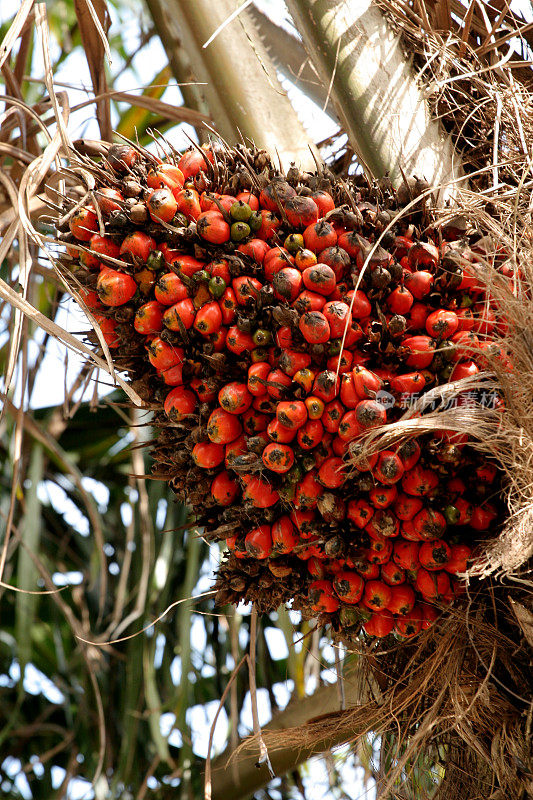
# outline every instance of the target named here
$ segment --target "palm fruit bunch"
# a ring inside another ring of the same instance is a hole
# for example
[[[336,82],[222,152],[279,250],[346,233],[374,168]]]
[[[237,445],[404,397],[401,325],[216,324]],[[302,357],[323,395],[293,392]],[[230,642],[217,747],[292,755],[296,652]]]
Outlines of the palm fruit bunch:
[[[491,244],[460,218],[438,227],[423,199],[401,210],[424,186],[414,180],[396,192],[388,182],[373,185],[361,178],[338,182],[326,171],[304,174],[293,166],[285,176],[275,169],[266,152],[210,145],[160,159],[139,147],[113,144],[102,159],[82,159],[97,183],[86,203],[75,206],[58,232],[78,290],[99,325],[118,369],[126,370],[136,391],[152,411],[157,440],[152,449],[154,477],[167,480],[179,499],[189,504],[207,540],[225,542],[226,550],[215,581],[219,603],[253,601],[262,612],[286,602],[348,639],[358,636],[411,638],[432,623],[464,590],[461,578],[480,538],[487,538],[502,518],[498,469],[469,445],[469,437],[444,429],[406,439],[393,447],[370,454],[361,444],[369,430],[399,420],[416,398],[438,386],[480,373],[495,345],[492,339],[504,327],[479,275]],[[482,402],[483,383],[458,398],[459,405]],[[493,263],[507,276],[506,255],[491,255]],[[497,407],[503,401],[494,393],[489,400]]]

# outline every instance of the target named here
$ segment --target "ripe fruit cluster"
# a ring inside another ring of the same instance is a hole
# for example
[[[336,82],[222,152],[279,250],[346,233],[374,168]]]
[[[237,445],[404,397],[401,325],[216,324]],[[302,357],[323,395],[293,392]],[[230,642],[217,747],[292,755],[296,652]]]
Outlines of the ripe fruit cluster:
[[[401,215],[374,250],[373,244],[398,212],[392,190],[358,187],[349,195],[324,174],[276,173],[264,153],[193,148],[178,159],[163,162],[128,145],[112,145],[104,162],[94,167],[98,182],[95,203],[76,210],[62,234],[86,304],[95,316],[120,368],[129,370],[135,388],[154,411],[160,437],[153,451],[155,475],[168,479],[176,494],[191,504],[208,537],[226,541],[227,553],[216,578],[220,603],[252,600],[265,610],[289,601],[308,616],[319,615],[345,635],[396,636],[408,639],[433,623],[442,607],[464,591],[460,580],[479,534],[485,536],[498,520],[498,472],[468,446],[468,438],[443,429],[369,456],[361,452],[360,437],[372,428],[398,420],[415,397],[439,385],[479,373],[493,344],[490,336],[504,325],[478,276],[488,243],[455,222],[435,229],[423,204],[410,215]],[[479,399],[480,389],[458,398],[465,404]],[[494,257],[506,277],[505,254]]]

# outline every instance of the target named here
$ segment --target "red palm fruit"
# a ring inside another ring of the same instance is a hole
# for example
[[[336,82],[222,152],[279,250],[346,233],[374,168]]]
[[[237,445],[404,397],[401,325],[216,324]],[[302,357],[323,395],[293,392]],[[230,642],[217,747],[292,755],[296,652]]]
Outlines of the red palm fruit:
[[[303,232],[305,247],[317,253],[319,253],[328,247],[334,246],[337,242],[337,233],[331,224],[324,219],[322,219],[317,222],[312,224],[305,228]]]
[[[145,264],[151,251],[156,249],[157,245],[154,239],[141,231],[135,231],[124,238],[120,248],[120,254],[130,254]]]
[[[289,516],[291,520],[297,529],[302,539],[308,539],[314,535],[316,523],[316,513],[312,510],[298,510],[294,509]]]
[[[250,334],[240,331],[235,325],[229,328],[226,341],[227,347],[230,351],[238,355],[242,355],[246,351],[251,351],[256,347]]]
[[[200,442],[195,445],[192,451],[192,457],[196,465],[197,466],[206,469],[213,469],[220,465],[224,460],[225,451],[223,445],[210,442]]]
[[[473,306],[474,322],[472,330],[481,335],[485,336],[493,333],[497,323],[497,319],[492,309],[485,304],[485,302],[477,303]]]
[[[255,396],[262,396],[267,394],[266,380],[271,370],[269,362],[258,362],[251,365],[248,370],[248,376],[247,387],[249,392]]]
[[[252,403],[253,397],[247,388],[246,384],[237,382],[230,382],[221,389],[218,396],[218,400],[222,408],[229,413],[235,415],[241,414],[248,410]]]
[[[344,302],[336,300],[327,302],[324,306],[322,312],[328,321],[331,333],[331,338],[342,338],[346,330],[349,330],[352,324],[352,315],[348,305]]]
[[[178,253],[169,257],[169,262],[182,273],[187,277],[192,277],[199,271],[205,269],[205,262],[199,260],[191,256]]]
[[[446,485],[448,492],[461,495],[466,492],[466,485],[465,481],[460,478],[456,476],[448,481]]]
[[[267,377],[267,389],[268,395],[276,400],[278,400],[285,396],[286,389],[292,385],[292,379],[280,369],[275,369],[270,371]]]
[[[378,580],[370,580],[365,583],[363,599],[364,605],[373,610],[381,610],[388,607],[388,605],[392,597],[392,589],[382,581]]]
[[[405,581],[405,571],[391,560],[381,565],[380,574],[381,579],[389,586],[393,586],[401,584]]]
[[[348,350],[343,350],[340,354],[329,358],[327,362],[327,369],[336,373],[338,372],[341,376],[350,372],[353,364],[353,354]],[[341,378],[341,392],[342,390],[342,377]]]
[[[147,335],[160,332],[163,327],[163,306],[156,301],[149,301],[138,309],[134,319],[134,324],[135,330],[139,333]]]
[[[468,545],[460,543],[461,544],[454,544],[450,546],[450,557],[448,561],[444,566],[446,572],[453,574],[466,572],[467,566],[467,562],[472,556],[472,549]]]
[[[245,435],[242,434],[225,446],[225,465],[227,469],[231,468],[236,457],[248,453],[247,442]],[[232,418],[236,420],[236,417]]]
[[[473,312],[470,308],[460,308],[455,311],[458,321],[458,332],[465,331],[471,331],[475,324],[475,320]]]
[[[420,547],[419,543],[402,539],[397,539],[393,545],[393,561],[404,570],[413,571],[419,567],[418,555]]]
[[[302,480],[297,486],[294,504],[297,509],[307,510],[315,508],[318,500],[323,495],[324,489],[318,480],[318,475],[316,470],[312,470],[306,474]]]
[[[340,604],[337,598],[334,594],[332,583],[326,580],[318,580],[309,584],[308,593],[309,600],[311,604],[311,608],[317,612],[322,612],[333,613],[338,610]]]
[[[493,463],[485,462],[476,467],[475,472],[476,477],[481,483],[492,484],[494,481],[498,473],[496,466]]]
[[[435,351],[435,341],[428,336],[422,335],[417,335],[404,338],[402,341],[402,347],[406,348],[407,356],[405,363],[409,366],[413,367],[418,370],[429,367],[433,359]]]
[[[201,307],[196,314],[194,322],[194,328],[200,333],[205,336],[215,333],[220,327],[222,323],[222,313],[218,302],[212,301]]]
[[[96,289],[101,302],[105,305],[115,307],[122,305],[130,301],[137,291],[137,285],[134,279],[129,275],[110,269],[106,269],[100,273],[96,285]]]
[[[387,484],[395,484],[401,479],[404,473],[404,466],[399,456],[394,452],[385,450],[380,453],[374,472],[375,477],[382,483]]]
[[[305,404],[301,401],[296,400],[292,401],[279,401],[276,411],[276,417],[279,423],[289,429],[295,430],[304,425],[307,420],[307,410]]]
[[[320,420],[313,419],[309,419],[306,423],[297,430],[297,441],[301,448],[305,450],[311,450],[321,443],[324,435],[324,429]]]
[[[413,519],[423,507],[423,501],[418,498],[401,493],[396,500],[394,504],[394,512],[399,519],[403,521],[409,521]]]
[[[391,312],[394,314],[407,315],[414,303],[414,298],[411,292],[404,286],[400,285],[393,291],[389,295],[386,302]]]
[[[306,289],[300,293],[293,304],[294,308],[300,313],[316,311],[321,311],[324,307],[326,303],[326,298],[322,295],[312,292]]]
[[[369,400],[360,401],[355,409],[355,418],[360,430],[366,430],[386,424],[386,409],[380,404],[374,400]]]
[[[296,267],[301,271],[317,263],[317,256],[311,251],[304,248],[297,252],[294,258],[294,262]]]
[[[153,367],[161,371],[165,370],[182,363],[184,356],[184,351],[181,347],[176,347],[165,342],[156,336],[148,345],[148,358]]]
[[[160,276],[155,287],[155,296],[158,302],[162,303],[163,305],[170,306],[188,297],[188,289],[178,276],[174,273],[170,272]]]
[[[262,454],[262,460],[266,467],[272,471],[281,474],[288,472],[294,464],[294,452],[288,445],[272,442],[265,447]]]
[[[400,528],[400,524],[395,514],[389,509],[378,509],[368,524],[366,525],[365,530],[371,538],[375,539],[383,537],[390,538],[398,536]]]
[[[392,392],[399,394],[415,394],[420,392],[426,387],[426,379],[423,373],[418,371],[395,376],[391,378],[390,384]]]
[[[357,500],[350,500],[348,504],[347,515],[350,520],[358,527],[362,529],[365,528],[372,518],[373,514],[375,513],[375,509],[364,499],[359,499]]]
[[[276,178],[269,183],[261,192],[259,198],[260,205],[265,209],[272,211],[277,211],[280,205],[285,205],[288,200],[296,195],[295,189],[286,181],[282,178]]]
[[[415,330],[425,330],[425,324],[430,310],[426,304],[419,302],[415,302],[408,317],[408,328]]]
[[[335,245],[336,246],[326,248],[319,254],[318,259],[319,263],[325,264],[332,268],[335,273],[337,281],[341,280],[351,265],[351,259],[349,254],[342,247]]]
[[[181,171],[185,180],[196,175],[200,170],[205,171],[209,169],[211,164],[214,163],[214,158],[211,150],[202,148],[200,149],[192,148],[184,153],[178,162],[178,167]]]
[[[154,191],[149,195],[146,203],[151,218],[156,222],[170,222],[175,215],[178,207],[177,202],[171,190],[167,188],[161,188]]]
[[[352,371],[355,391],[360,400],[375,397],[376,393],[382,389],[383,383],[380,377],[365,367],[357,364]]]
[[[276,274],[284,267],[294,266],[295,260],[293,256],[284,248],[277,245],[267,252],[264,258],[263,263],[264,274],[267,281],[271,282]]]
[[[283,326],[277,330],[275,334],[275,340],[276,344],[281,350],[288,349],[292,348],[293,342],[292,329],[288,326]]]
[[[383,638],[389,635],[395,627],[395,620],[391,612],[384,608],[383,610],[374,612],[370,618],[370,619],[363,623],[363,629],[368,636],[379,638]]]
[[[397,259],[400,259],[407,255],[409,249],[413,246],[413,242],[411,238],[407,236],[396,236],[394,246],[394,254]]]
[[[206,241],[212,244],[220,245],[230,240],[230,227],[220,212],[216,211],[206,211],[199,214],[196,221],[197,231],[199,236]]]
[[[321,420],[324,427],[328,433],[337,433],[345,410],[342,404],[339,400],[334,400],[326,405]]]
[[[404,492],[409,495],[416,496],[426,496],[431,494],[439,485],[439,477],[437,473],[429,468],[425,468],[419,463],[412,468],[404,473],[402,480],[402,487]]]
[[[123,206],[124,198],[121,192],[115,189],[108,187],[102,187],[102,188],[95,190],[96,202],[98,206],[103,214],[108,214],[116,210],[120,210]]]
[[[428,571],[424,568],[420,568],[417,574],[415,584],[418,590],[426,600],[430,600],[437,601],[444,597],[450,590],[451,586],[449,577],[446,572],[442,572]]]
[[[404,616],[411,612],[415,605],[416,598],[415,593],[411,586],[407,584],[397,584],[391,586],[392,597],[388,605],[388,609],[394,614]]]
[[[341,439],[337,436],[332,441],[331,446],[332,452],[336,455],[340,457],[346,456],[349,451],[349,443]]]
[[[244,244],[239,245],[237,249],[239,252],[249,256],[258,264],[262,264],[267,253],[270,249],[269,245],[264,241],[260,239],[252,239]]]
[[[401,528],[401,534],[403,538],[412,541],[420,541],[421,538],[414,524],[413,520],[406,520],[402,521]]]
[[[322,217],[335,208],[335,204],[333,199],[329,193],[323,190],[318,190],[312,193],[311,197],[317,206],[319,210],[319,215]]]
[[[431,508],[422,508],[413,519],[414,528],[418,534],[419,538],[425,541],[431,542],[440,538],[445,532],[447,527],[447,523],[444,515],[440,512]]]
[[[273,555],[282,555],[290,553],[299,542],[300,540],[297,534],[289,516],[285,515],[274,522],[272,526]]]
[[[434,279],[433,275],[429,272],[424,270],[411,273],[405,273],[405,285],[412,295],[417,300],[421,300],[429,294],[431,293],[433,287]]]
[[[338,428],[338,435],[343,441],[348,442],[352,441],[360,435],[363,430],[357,419],[356,411],[353,409],[344,414],[341,419]]]
[[[163,315],[163,324],[170,330],[177,331],[181,331],[183,326],[186,330],[190,329],[194,322],[196,315],[196,311],[191,299],[187,298],[175,304],[167,309]]]
[[[245,537],[245,545],[247,553],[250,557],[262,560],[267,558],[270,554],[272,550],[272,538],[270,525],[262,525],[247,533]]]
[[[395,632],[400,638],[405,639],[413,638],[415,636],[422,630],[424,618],[421,610],[419,606],[415,605],[413,609],[408,613],[396,619]]]
[[[170,391],[164,402],[164,411],[171,420],[177,422],[194,413],[197,403],[197,398],[193,392],[180,386],[178,386]]]
[[[322,399],[313,395],[307,397],[304,402],[308,413],[309,420],[320,420],[324,412],[325,405]]]
[[[216,475],[211,485],[211,494],[213,498],[218,505],[226,507],[232,505],[236,499],[239,493],[239,486],[237,480],[231,476],[228,471],[224,470]]]
[[[239,202],[248,204],[253,211],[257,211],[259,208],[259,199],[255,195],[248,191],[243,191],[238,193],[234,199],[234,201],[239,201]]]
[[[166,187],[172,190],[181,188],[184,183],[184,175],[178,167],[172,164],[165,163],[150,169],[147,174],[147,184],[149,188],[156,189]]]
[[[308,353],[304,353],[294,350],[286,350],[279,356],[279,365],[284,374],[293,378],[299,371],[307,368],[311,363],[311,357]]]
[[[99,234],[94,234],[91,238],[89,244],[90,249],[100,256],[108,256],[112,258],[118,259],[120,254],[120,247],[108,236],[102,236]],[[86,256],[91,255],[82,252],[80,255],[80,261],[88,266],[90,266],[84,260]],[[97,258],[91,256],[94,260],[99,262]],[[93,267],[96,268],[95,266],[93,261]]]
[[[419,606],[422,616],[422,629],[425,630],[429,629],[439,617],[439,613],[435,607],[425,602],[421,602]]]
[[[213,346],[214,352],[222,352],[226,347],[227,329],[222,326],[216,331],[210,335],[209,339]]]
[[[220,206],[228,213],[234,204],[235,206],[235,197],[229,195],[203,191],[200,196],[200,203],[202,211],[212,210],[216,210],[220,211]]]
[[[210,440],[215,443],[220,444],[227,444],[233,442],[241,433],[242,429],[240,421],[234,414],[230,414],[222,408],[216,408],[211,414],[208,420],[207,427],[207,433]]]
[[[351,409],[355,408],[360,400],[356,392],[354,384],[353,375],[351,374],[343,374],[341,378],[340,395],[340,399],[344,407]]]
[[[279,499],[279,495],[277,491],[272,488],[268,481],[259,477],[245,476],[242,479],[245,484],[245,489],[243,493],[244,499],[250,501],[253,506],[259,508],[268,508],[275,504]]]
[[[323,580],[328,573],[323,560],[322,560],[317,557],[311,557],[307,562],[307,568],[310,575],[319,580]]]
[[[197,221],[201,213],[201,207],[198,192],[191,188],[177,190],[173,192],[177,205],[177,210],[181,213],[186,216],[189,221]]]
[[[308,290],[324,296],[330,295],[334,290],[336,286],[336,280],[334,270],[325,264],[316,264],[315,266],[309,267],[302,273],[303,282]]]
[[[434,244],[425,242],[416,242],[413,246],[409,248],[407,255],[409,266],[414,268],[425,267],[432,269],[432,268],[436,267],[439,261],[439,250]]]
[[[368,548],[363,551],[366,558],[370,563],[380,565],[389,561],[392,554],[393,548],[392,542],[388,539],[384,537],[380,537],[379,539],[372,539]]]
[[[333,583],[333,587],[336,593],[345,603],[354,604],[358,602],[362,596],[364,588],[364,582],[361,576],[357,572],[341,571],[336,573]]]
[[[208,271],[212,278],[221,278],[227,284],[231,284],[231,275],[228,262],[225,258],[218,258],[206,264],[205,269]]]
[[[69,220],[69,227],[72,234],[80,241],[89,242],[95,233],[99,230],[97,217],[92,206],[78,209]]]
[[[281,225],[281,220],[276,214],[268,210],[261,210],[260,213],[262,221],[260,227],[255,232],[257,238],[267,241],[267,242],[275,236]]]
[[[402,462],[405,470],[411,469],[419,461],[421,454],[421,448],[415,438],[405,440],[405,441],[400,444],[396,451]]]
[[[479,373],[479,368],[473,360],[467,360],[456,364],[451,373],[449,378],[450,382],[456,381],[467,377],[471,377]],[[471,402],[470,398],[467,398],[467,402]]]
[[[358,573],[367,580],[375,580],[379,578],[380,572],[380,567],[378,564],[369,562],[370,561],[364,561],[358,562],[356,568]]]
[[[261,413],[253,408],[251,408],[241,416],[243,426],[246,433],[251,436],[256,436],[266,431],[270,418],[268,415]],[[264,433],[263,437],[265,445],[268,444],[268,438],[266,433]]]
[[[106,317],[100,314],[96,313],[94,315],[95,320],[98,324],[105,342],[110,349],[114,349],[119,347],[121,343],[121,340],[119,336],[116,332],[117,323],[114,319]]]
[[[443,569],[445,565],[449,562],[451,553],[448,544],[441,539],[425,542],[420,546],[419,559],[421,566],[430,571],[437,571]]]
[[[293,382],[297,384],[301,387],[306,394],[311,391],[314,380],[316,373],[308,368],[302,368],[295,373],[293,377]]]
[[[232,285],[236,300],[239,305],[248,305],[258,298],[257,297],[263,285],[255,278],[246,276],[242,276],[233,280]]]
[[[302,274],[294,267],[282,267],[274,276],[272,283],[274,289],[274,293],[277,299],[282,300],[286,300],[290,303],[294,302],[300,293],[302,285]]]
[[[328,403],[334,400],[340,390],[340,380],[332,370],[325,370],[318,373],[313,384],[313,394],[318,397],[326,403]]]
[[[189,383],[190,388],[194,390],[201,402],[213,403],[216,399],[217,395],[217,382],[212,378],[203,379],[199,378],[192,378]]]
[[[284,204],[285,213],[291,226],[296,227],[306,227],[313,224],[318,221],[319,214],[319,210],[317,205],[311,197],[299,196],[292,196]]]
[[[372,504],[376,508],[389,508],[394,502],[398,495],[398,491],[396,485],[392,485],[388,486],[382,486],[376,487],[369,492],[369,498]]]
[[[330,489],[339,488],[346,480],[345,465],[342,459],[336,456],[332,456],[323,462],[318,472],[318,479],[325,487]]]
[[[296,435],[296,429],[290,429],[280,423],[278,419],[274,419],[267,425],[267,435],[275,442],[286,444],[293,441]]]
[[[350,308],[353,319],[363,319],[368,317],[372,311],[372,306],[365,293],[361,290],[354,291],[352,290],[346,294],[345,299]]]
[[[326,317],[319,311],[311,311],[304,314],[300,317],[299,324],[299,328],[306,341],[310,343],[318,344],[327,342],[330,337],[330,327]]]
[[[247,557],[247,554],[244,545],[244,540],[239,538],[239,534],[233,536],[226,539],[226,547],[234,554],[237,559],[243,559]]]
[[[159,375],[163,380],[166,385],[171,386],[179,386],[183,385],[183,368],[182,364],[178,364],[174,366],[160,372]]]
[[[491,504],[487,503],[482,506],[477,506],[473,508],[472,515],[469,523],[472,528],[479,531],[486,530],[490,527],[491,523],[497,518],[497,509]]]
[[[94,311],[102,308],[102,304],[100,302],[97,294],[95,291],[82,287],[78,291],[78,292],[84,304],[89,310]]]
[[[429,335],[436,339],[448,339],[456,332],[459,324],[457,316],[454,312],[443,309],[439,309],[429,314],[426,320],[426,330]]]
[[[468,359],[472,356],[473,352],[479,348],[479,339],[476,334],[471,331],[459,330],[450,337],[450,344],[454,346],[453,350],[449,352],[449,358],[453,363],[464,359]]]
[[[474,508],[472,504],[465,500],[461,497],[457,497],[453,503],[453,507],[458,514],[455,524],[461,525],[465,525],[470,523],[472,516]]]
[[[221,297],[219,303],[224,325],[230,325],[234,321],[236,316],[237,300],[234,292],[231,287],[227,287]]]

